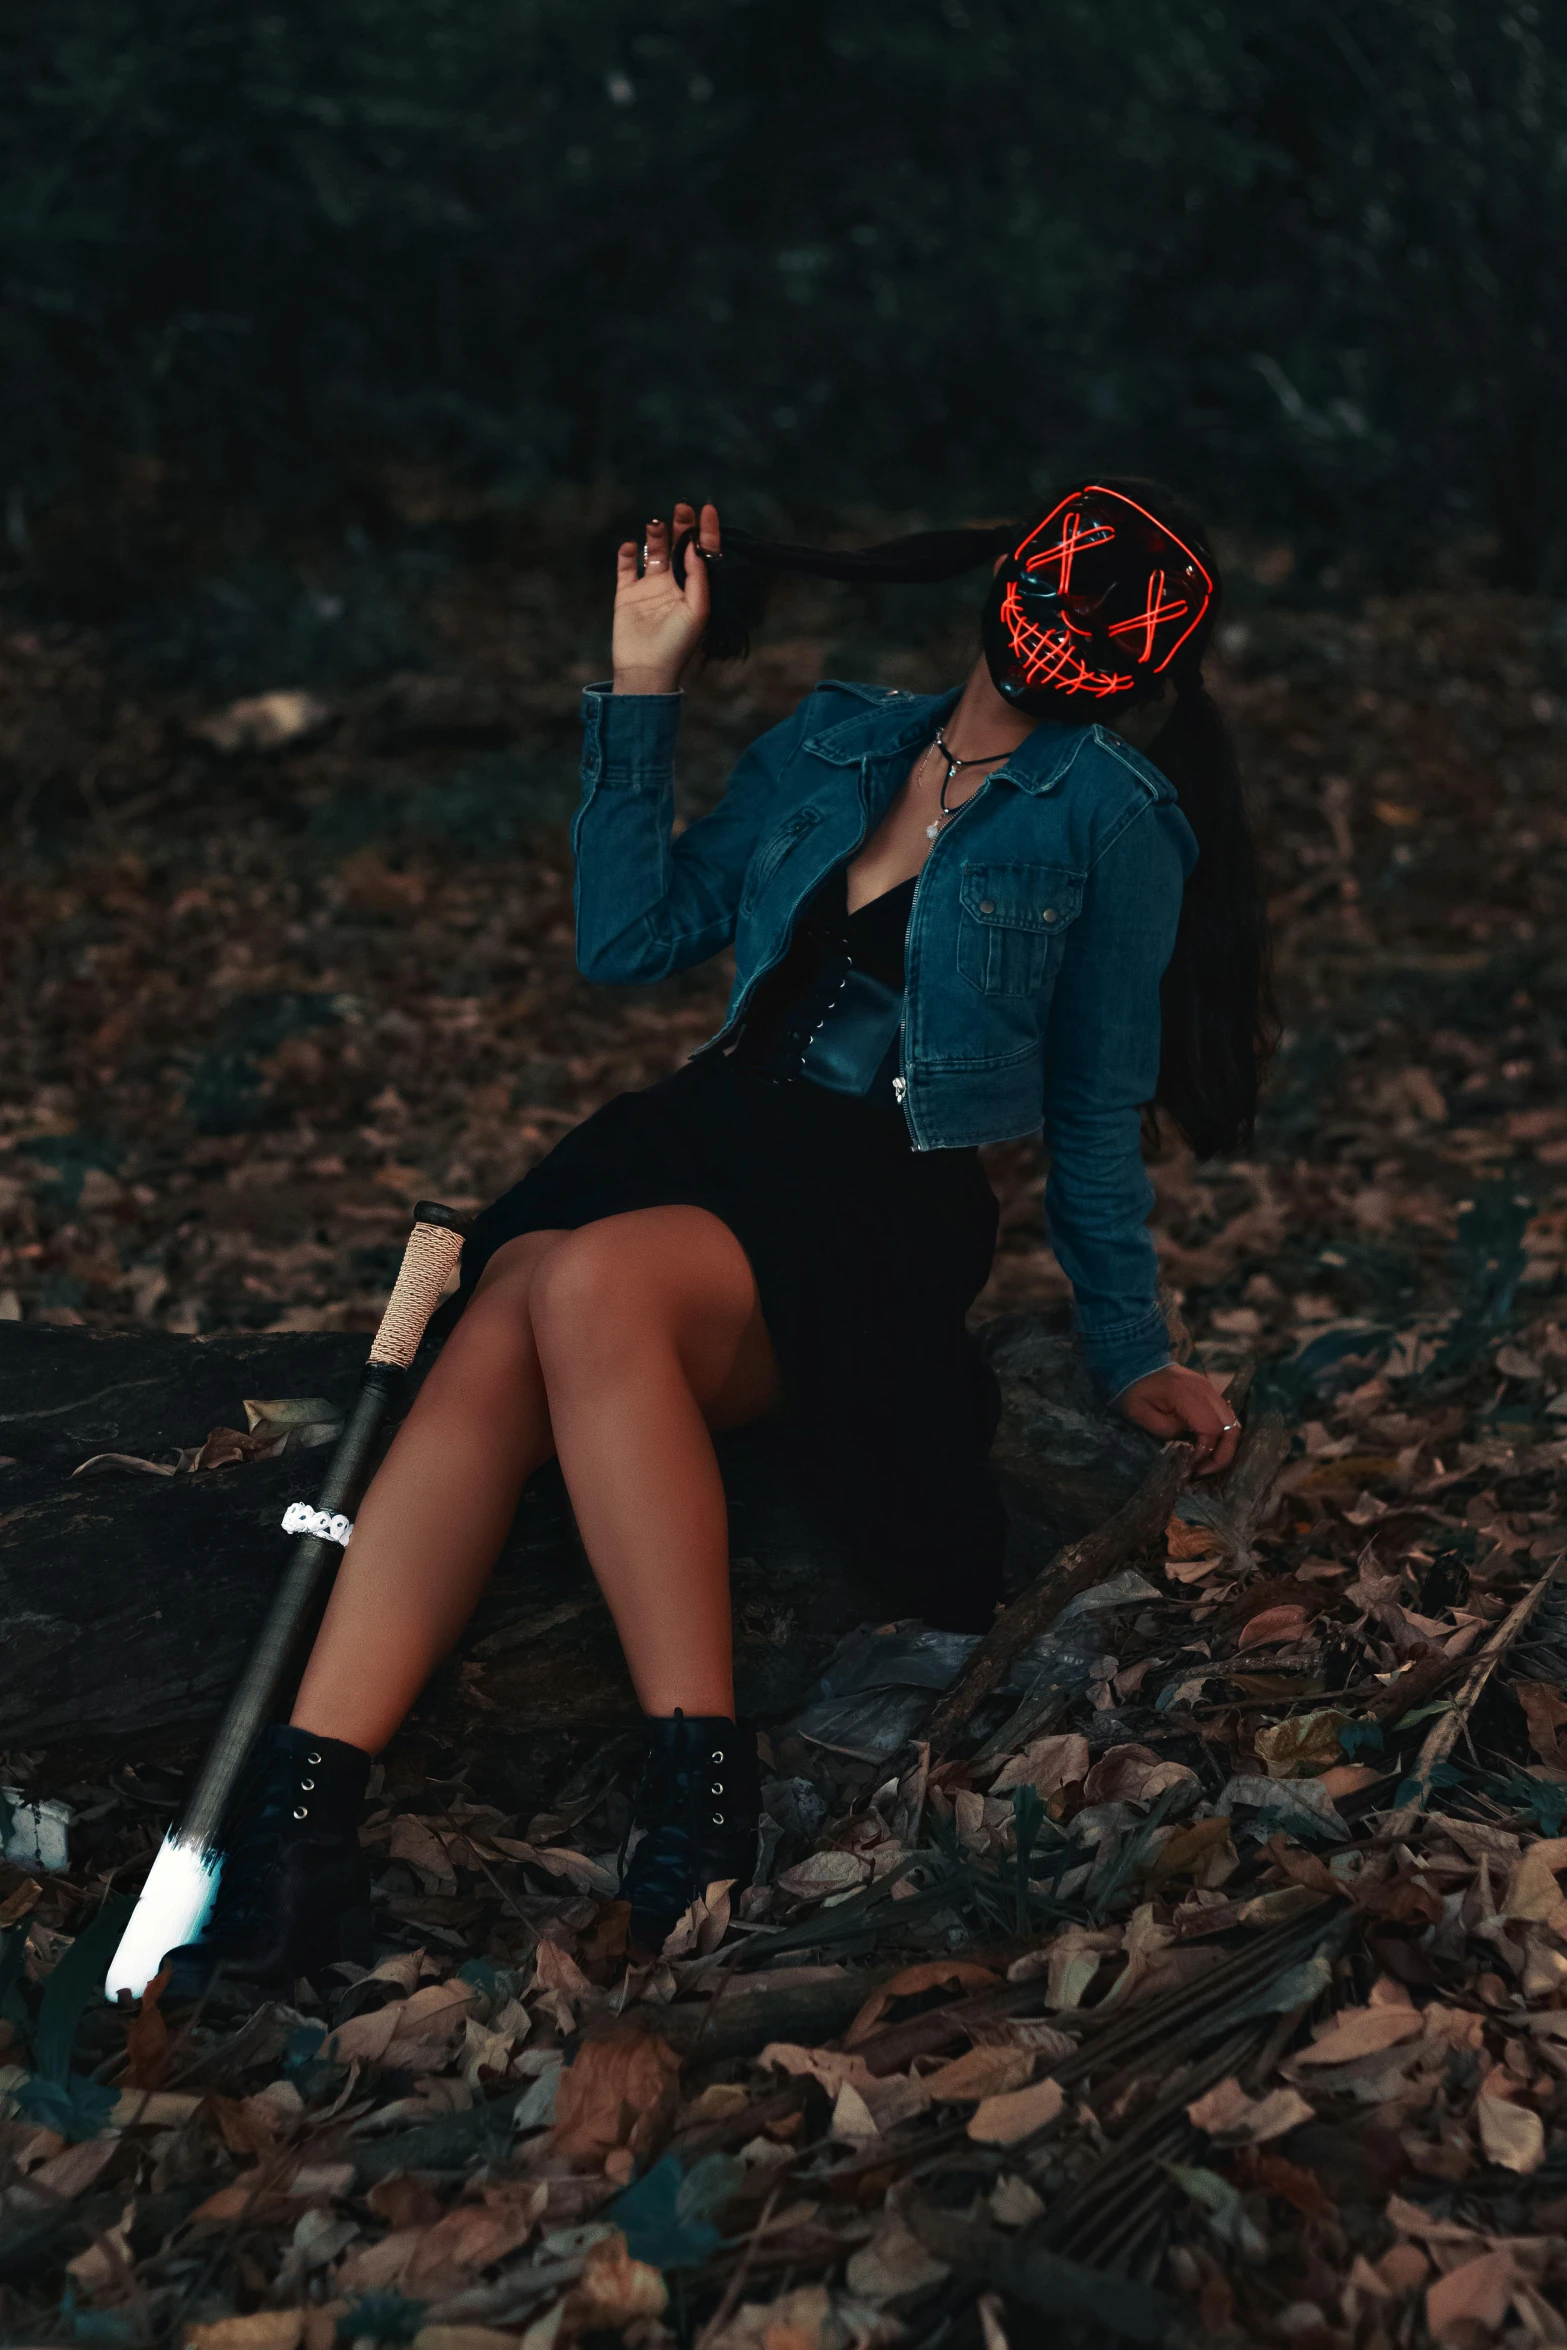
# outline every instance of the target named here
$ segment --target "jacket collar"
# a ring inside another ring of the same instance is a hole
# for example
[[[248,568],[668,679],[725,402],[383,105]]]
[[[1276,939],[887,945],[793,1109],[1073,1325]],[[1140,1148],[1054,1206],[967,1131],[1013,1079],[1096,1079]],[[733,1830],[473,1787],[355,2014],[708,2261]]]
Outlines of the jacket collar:
[[[915,695],[893,690],[878,697],[870,707],[805,739],[804,751],[836,765],[857,765],[866,757],[885,759],[909,751],[932,734],[958,704],[961,687],[936,695]],[[1084,729],[1042,720],[1025,740],[992,774],[991,780],[1005,779],[1035,796],[1053,790],[1079,744]]]

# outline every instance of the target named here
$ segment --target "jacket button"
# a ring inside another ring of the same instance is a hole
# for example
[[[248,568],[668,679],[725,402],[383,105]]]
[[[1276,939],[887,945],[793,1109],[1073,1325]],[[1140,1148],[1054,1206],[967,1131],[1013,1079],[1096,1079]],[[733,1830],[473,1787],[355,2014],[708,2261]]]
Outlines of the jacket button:
[[[985,900],[980,902],[978,910],[981,914],[988,915],[995,911],[993,900]]]
[[[1042,920],[1047,924],[1053,923],[1058,919],[1057,910],[1052,907],[1048,907],[1042,910]]]

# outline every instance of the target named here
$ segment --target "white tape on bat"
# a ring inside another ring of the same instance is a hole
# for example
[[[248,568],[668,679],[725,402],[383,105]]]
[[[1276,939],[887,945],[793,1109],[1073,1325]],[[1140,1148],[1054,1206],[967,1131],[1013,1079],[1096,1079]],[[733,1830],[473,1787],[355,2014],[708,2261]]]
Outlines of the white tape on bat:
[[[283,1531],[292,1535],[307,1534],[346,1546],[352,1533],[352,1521],[343,1513],[329,1513],[301,1501],[288,1505],[282,1520]]]

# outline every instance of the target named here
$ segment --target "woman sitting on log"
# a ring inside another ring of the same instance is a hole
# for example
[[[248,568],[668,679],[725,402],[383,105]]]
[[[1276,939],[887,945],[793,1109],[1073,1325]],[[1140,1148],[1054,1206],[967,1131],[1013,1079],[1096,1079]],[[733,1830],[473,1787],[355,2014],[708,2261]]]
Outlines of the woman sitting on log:
[[[1046,1212],[1091,1368],[1128,1417],[1161,1438],[1189,1436],[1210,1473],[1230,1462],[1237,1423],[1211,1381],[1173,1363],[1157,1295],[1140,1119],[1157,1102],[1203,1154],[1235,1149],[1253,1119],[1265,1016],[1263,920],[1233,750],[1200,674],[1220,595],[1216,564],[1197,518],[1160,486],[1115,480],[1077,487],[1022,529],[932,532],[852,555],[763,543],[683,504],[619,551],[611,684],[586,690],[583,795],[574,830],[578,963],[590,980],[648,985],[735,946],[736,975],[726,1024],[676,1075],[602,1107],[477,1220],[462,1263],[465,1306],[365,1498],[288,1727],[269,1732],[236,1803],[215,1910],[197,1942],[174,1954],[174,1991],[198,1991],[217,1963],[252,1980],[370,1956],[368,1883],[355,1832],[367,1771],[470,1616],[530,1475],[558,1458],[586,1552],[613,1614],[647,1724],[627,1892],[635,1943],[651,1951],[709,1880],[750,1877],[759,1805],[755,1736],[734,1722],[726,1505],[710,1434],[782,1410],[798,1435],[800,1463],[884,1574],[890,1612],[980,1631],[1000,1600],[1004,1517],[986,1470],[998,1394],[967,1341],[964,1315],[989,1275],[998,1216],[977,1149],[1043,1128],[1051,1157]],[[718,807],[675,834],[672,766],[689,663],[744,651],[769,571],[878,582],[939,580],[993,561],[980,656],[963,686],[934,696],[828,681],[745,753]]]

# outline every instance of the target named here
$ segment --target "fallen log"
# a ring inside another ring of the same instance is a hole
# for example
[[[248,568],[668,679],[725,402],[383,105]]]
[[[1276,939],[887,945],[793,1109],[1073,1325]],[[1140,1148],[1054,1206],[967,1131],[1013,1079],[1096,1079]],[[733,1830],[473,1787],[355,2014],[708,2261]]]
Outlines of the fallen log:
[[[0,1323],[0,1746],[40,1749],[71,1742],[191,1738],[219,1712],[291,1552],[280,1522],[288,1504],[312,1496],[323,1453],[311,1451],[161,1475],[216,1427],[246,1429],[245,1398],[323,1397],[340,1409],[353,1397],[365,1344],[357,1333],[277,1333],[199,1340],[158,1333]],[[439,1725],[502,1735],[630,1722],[637,1711],[610,1620],[586,1567],[558,1476],[546,1470],[525,1493],[493,1580],[456,1658],[436,1675],[419,1711]],[[730,1505],[740,1706],[767,1720],[789,1713],[846,1629],[887,1615],[887,1599],[798,1490],[784,1431],[757,1426],[718,1439]],[[1098,1403],[1069,1337],[1041,1317],[1018,1316],[987,1326],[981,1340],[1000,1374],[1006,1407],[996,1457],[1014,1520],[1017,1575],[1026,1580],[1036,1554],[1111,1514],[1136,1486],[1155,1447]],[[143,1459],[151,1468],[74,1472],[103,1452]],[[416,1367],[410,1393],[435,1351],[432,1345]]]

